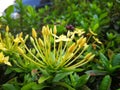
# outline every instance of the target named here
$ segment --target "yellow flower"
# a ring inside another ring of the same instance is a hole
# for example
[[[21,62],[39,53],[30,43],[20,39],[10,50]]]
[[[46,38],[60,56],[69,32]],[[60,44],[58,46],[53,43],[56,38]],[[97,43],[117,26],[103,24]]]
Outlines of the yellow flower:
[[[57,33],[57,29],[55,25],[54,27],[53,32],[55,35]]]
[[[71,39],[66,37],[65,35],[62,35],[58,37],[59,38],[55,40],[55,42],[66,41],[71,41]]]
[[[86,32],[82,30],[84,29],[75,28],[74,34],[78,34],[78,36],[80,36]]]
[[[88,60],[93,54],[91,52],[87,54],[84,58]]]
[[[23,55],[24,53],[24,52],[19,46],[17,49],[20,54]]]
[[[100,42],[99,39],[93,36],[93,38],[97,43],[102,44],[101,40]]]
[[[15,43],[19,43],[21,40],[20,41],[19,37],[16,37],[14,40]]]
[[[77,40],[77,43],[79,46],[80,47],[84,46],[86,43],[86,37],[84,37],[82,36],[81,38]]]
[[[97,34],[95,33],[89,28],[90,33],[95,36],[97,36]]]
[[[6,32],[9,32],[9,26],[6,26]]]
[[[38,42],[41,47],[45,46],[44,45],[43,40],[42,42],[41,38],[38,38]]]
[[[76,48],[76,44],[74,43],[68,48],[68,52],[73,53]]]
[[[8,50],[5,48],[5,44],[4,43],[0,43],[0,50],[4,50],[2,51]]]
[[[5,64],[11,66],[12,66],[10,62],[8,62],[9,58],[8,56],[6,57],[5,58],[3,52],[1,52],[0,55],[0,64]]]
[[[33,38],[36,38],[37,36],[37,34],[34,28],[32,28],[32,34]]]

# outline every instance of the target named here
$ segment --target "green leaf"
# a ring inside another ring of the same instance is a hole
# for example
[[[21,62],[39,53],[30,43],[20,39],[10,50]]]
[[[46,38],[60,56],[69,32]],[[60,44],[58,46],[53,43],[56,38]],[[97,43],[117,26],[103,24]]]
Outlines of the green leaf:
[[[106,75],[103,79],[100,85],[99,90],[109,90],[111,85],[111,77],[108,75]]]
[[[92,30],[93,28],[93,31],[96,31],[99,27],[99,23],[97,23],[93,26]]]
[[[67,76],[73,73],[74,72],[64,72],[56,74],[55,78],[54,76],[53,82],[58,82],[66,76]]]
[[[112,64],[113,66],[120,65],[120,53],[118,54],[113,57]]]
[[[12,68],[12,70],[13,70],[20,73],[20,72],[24,72],[24,70],[20,68]]]
[[[38,83],[42,83],[47,80],[51,78],[51,76],[41,76],[38,81]]]
[[[32,90],[32,88],[37,84],[35,82],[31,82],[29,83],[24,85],[21,89],[22,90]]]
[[[14,9],[13,5],[12,5],[8,7],[6,11],[6,14],[9,15],[14,11]]]
[[[105,69],[109,69],[109,62],[106,56],[102,53],[100,53],[100,59],[102,63],[105,68]]]
[[[67,88],[67,90],[75,90],[75,89],[71,87],[71,86],[64,82],[57,82],[54,84],[62,86]]]
[[[11,84],[5,84],[2,86],[3,90],[18,90],[15,88],[16,87]]]
[[[82,90],[91,90],[88,86],[84,85],[81,89]]]
[[[108,12],[104,12],[106,13],[101,13],[100,18],[100,20],[103,19],[108,16]]]
[[[92,76],[93,75],[97,75],[95,76],[100,75],[106,75],[108,73],[106,71],[94,70],[89,70],[84,73],[91,75]]]
[[[77,88],[81,87],[86,84],[90,76],[91,75],[88,74],[84,75],[80,76],[80,77],[77,82],[76,86]]]

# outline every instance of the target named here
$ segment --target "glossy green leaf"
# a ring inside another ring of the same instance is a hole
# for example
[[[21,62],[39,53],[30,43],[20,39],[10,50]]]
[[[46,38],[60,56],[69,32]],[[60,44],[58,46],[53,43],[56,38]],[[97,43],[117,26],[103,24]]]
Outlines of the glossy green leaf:
[[[51,78],[51,76],[41,76],[38,81],[38,83],[42,83],[47,80]]]
[[[81,87],[86,84],[89,79],[90,75],[88,74],[84,75],[80,76],[80,77],[77,82],[76,87],[78,87],[76,88]]]
[[[100,53],[100,59],[102,63],[106,70],[107,69],[109,68],[109,62],[106,56],[102,53]]]
[[[21,89],[22,90],[32,90],[32,86],[33,87],[37,84],[35,82],[31,82],[29,83],[24,85]]]
[[[14,85],[10,84],[5,84],[2,86],[3,90],[17,90]]]
[[[103,79],[99,87],[99,90],[110,90],[111,82],[111,77],[108,75],[106,75]]]
[[[112,64],[113,66],[120,65],[120,53],[118,54],[117,54],[113,57]]]
[[[56,75],[53,80],[53,82],[58,82],[66,76],[70,75],[70,74],[74,72],[64,72],[60,73],[56,74]]]
[[[95,31],[99,28],[99,23],[95,23],[97,24],[93,25],[92,30]]]

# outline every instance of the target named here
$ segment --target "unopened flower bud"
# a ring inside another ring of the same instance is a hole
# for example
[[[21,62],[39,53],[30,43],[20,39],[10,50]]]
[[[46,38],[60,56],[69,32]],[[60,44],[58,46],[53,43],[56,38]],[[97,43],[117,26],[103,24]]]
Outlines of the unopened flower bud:
[[[46,27],[44,25],[42,28],[42,34],[45,35],[45,31]]]
[[[32,34],[33,38],[36,38],[37,36],[37,34],[34,28],[32,28]]]
[[[19,35],[20,39],[23,35],[23,32],[22,31]]]
[[[48,37],[50,34],[50,32],[48,24],[45,30],[45,33]]]
[[[6,32],[9,32],[9,26],[6,26]]]
[[[73,53],[76,47],[76,44],[74,43],[68,48],[68,52],[72,53],[72,51]]]
[[[80,44],[79,45],[80,47],[84,46],[86,42],[86,38],[83,38]]]
[[[34,39],[31,37],[30,36],[30,40],[33,44],[34,43]]]
[[[24,51],[19,47],[17,48],[19,53],[22,55],[24,54]]]
[[[53,31],[54,34],[57,34],[57,29],[55,24]]]
[[[92,55],[88,58],[88,61],[92,60],[95,56],[94,54]]]
[[[43,42],[39,37],[38,42],[41,47],[45,46],[44,45]]]
[[[83,37],[84,36],[80,37],[81,38],[77,40],[77,44],[79,45],[82,41]]]
[[[84,58],[88,60],[93,54],[91,52],[87,54]]]
[[[90,33],[95,36],[97,36],[97,34],[95,33],[89,28]]]

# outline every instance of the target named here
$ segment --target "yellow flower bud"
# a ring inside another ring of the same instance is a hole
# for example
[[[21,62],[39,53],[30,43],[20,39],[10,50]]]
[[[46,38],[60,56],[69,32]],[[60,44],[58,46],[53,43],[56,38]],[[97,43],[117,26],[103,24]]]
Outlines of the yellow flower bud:
[[[22,31],[19,35],[20,39],[23,35],[23,32]]]
[[[9,26],[6,26],[6,32],[9,32]]]
[[[50,32],[48,24],[45,30],[45,33],[48,37],[50,34]]]
[[[94,54],[92,55],[88,58],[88,61],[92,60],[95,56]]]
[[[97,34],[95,33],[89,28],[90,33],[95,36],[97,36]]]
[[[24,53],[24,52],[19,46],[17,49],[20,54],[23,55]]]
[[[86,43],[86,38],[83,38],[80,43],[79,46],[80,47],[84,46]]]
[[[43,42],[39,37],[38,42],[41,47],[45,46],[44,45]]]
[[[32,34],[33,38],[36,38],[37,36],[37,34],[34,28],[32,28]]]
[[[34,43],[34,39],[31,37],[30,36],[30,40],[33,44]]]
[[[57,34],[57,29],[55,24],[53,31],[54,34]]]
[[[83,40],[83,36],[81,37],[79,37],[81,38],[77,40],[77,44],[79,45],[82,41]]]
[[[99,39],[93,36],[93,38],[97,43],[102,44],[101,40],[100,42]]]
[[[42,34],[45,35],[45,31],[46,27],[44,25],[42,28]]]
[[[74,43],[68,48],[68,52],[73,53],[76,47],[76,44]]]
[[[8,61],[9,59],[8,55],[7,57],[4,57],[4,55],[2,51],[0,54],[0,64],[3,63],[7,65],[12,66],[10,62]]]
[[[91,52],[87,54],[84,58],[88,60],[93,54]]]

